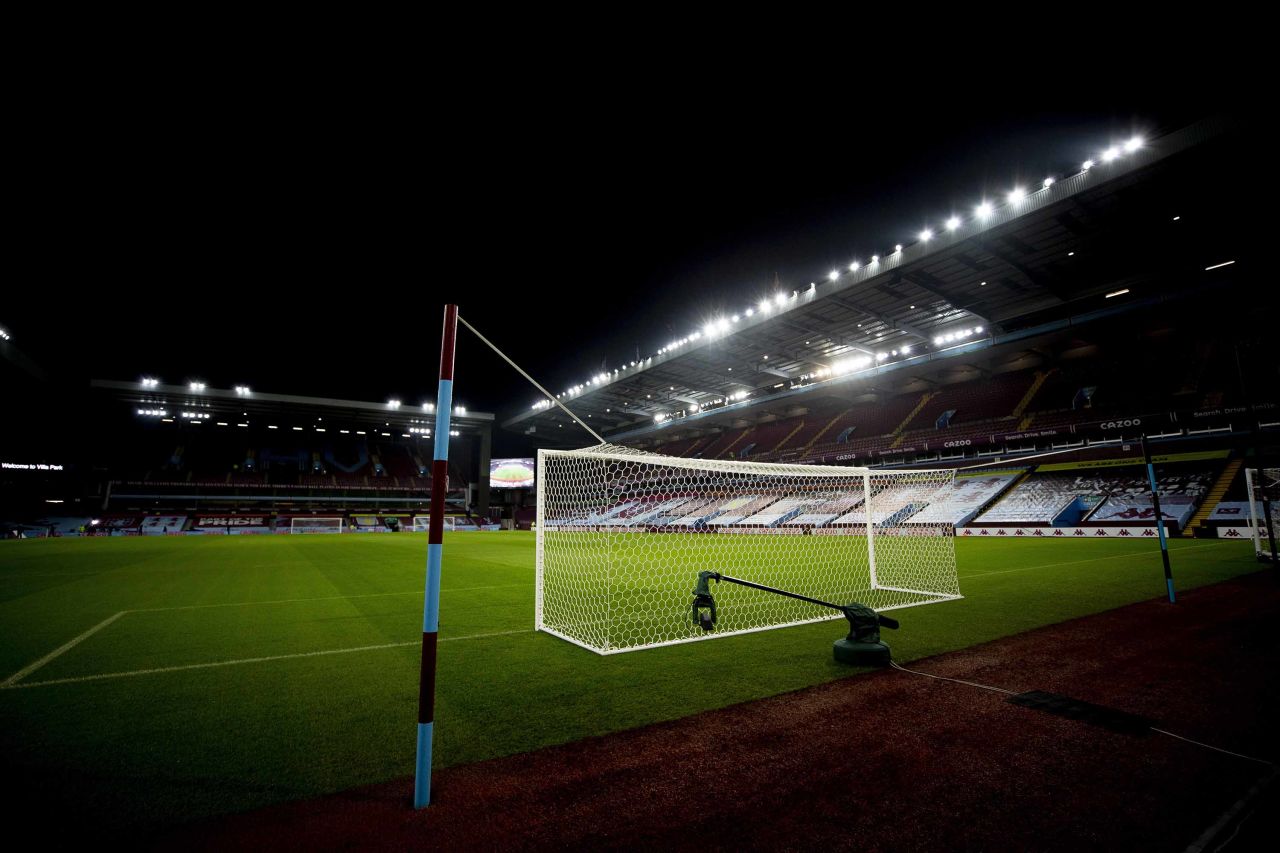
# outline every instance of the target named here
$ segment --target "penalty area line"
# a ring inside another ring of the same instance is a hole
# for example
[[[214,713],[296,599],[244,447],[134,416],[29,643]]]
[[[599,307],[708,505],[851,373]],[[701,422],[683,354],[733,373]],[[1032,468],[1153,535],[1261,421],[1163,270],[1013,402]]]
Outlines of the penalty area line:
[[[0,689],[11,688],[18,684],[22,679],[41,668],[96,633],[113,623],[129,611],[119,611],[31,664],[15,673],[0,684]]]
[[[14,683],[14,678],[0,685],[0,689],[21,689],[107,680],[203,669],[207,669],[286,660],[355,653],[421,645],[421,638],[410,641],[306,652],[163,667],[21,683]],[[533,633],[535,629],[518,629],[516,630],[440,638],[440,643]]]

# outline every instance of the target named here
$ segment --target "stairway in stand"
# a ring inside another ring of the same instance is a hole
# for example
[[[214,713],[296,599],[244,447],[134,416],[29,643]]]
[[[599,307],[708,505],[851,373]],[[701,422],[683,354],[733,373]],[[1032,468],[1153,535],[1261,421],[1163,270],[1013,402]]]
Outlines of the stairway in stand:
[[[1232,459],[1228,463],[1211,488],[1206,494],[1202,503],[1188,523],[1188,528],[1196,538],[1211,536],[1212,531],[1207,527],[1207,519],[1230,487],[1242,466],[1242,459]]]

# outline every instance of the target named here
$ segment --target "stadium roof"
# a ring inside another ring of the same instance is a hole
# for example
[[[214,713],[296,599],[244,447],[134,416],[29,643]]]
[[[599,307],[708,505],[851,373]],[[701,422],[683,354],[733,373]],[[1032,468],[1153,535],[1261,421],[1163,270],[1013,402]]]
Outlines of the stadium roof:
[[[1085,163],[1077,173],[1011,189],[1006,197],[980,200],[973,210],[950,213],[910,244],[889,249],[877,258],[859,258],[822,278],[778,287],[772,299],[724,316],[704,318],[698,328],[654,354],[592,377],[558,395],[561,401],[606,438],[633,440],[675,434],[680,426],[712,427],[767,410],[760,401],[787,399],[790,406],[838,387],[844,396],[888,373],[937,369],[939,360],[979,352],[1101,316],[1198,291],[1212,272],[1227,281],[1236,270],[1216,266],[1237,260],[1240,246],[1236,174],[1248,158],[1231,155],[1245,132],[1233,123],[1218,118],[1158,138],[1121,144]],[[583,444],[584,432],[544,399],[502,423],[545,444]]]
[[[225,422],[284,427],[314,427],[321,418],[335,427],[392,427],[417,434],[434,427],[434,403],[407,404],[394,401],[376,402],[265,393],[245,387],[226,389],[161,384],[157,381],[144,379],[140,381],[91,380],[91,388],[135,409],[138,417],[197,420],[183,415],[208,415],[214,424],[221,415]],[[455,406],[450,428],[461,433],[489,431],[494,418],[492,413],[471,411],[463,406]]]

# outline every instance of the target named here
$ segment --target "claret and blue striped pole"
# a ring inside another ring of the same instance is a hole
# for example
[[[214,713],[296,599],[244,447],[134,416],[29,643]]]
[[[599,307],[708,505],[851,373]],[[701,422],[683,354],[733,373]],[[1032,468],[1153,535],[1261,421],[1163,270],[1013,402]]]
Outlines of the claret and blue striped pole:
[[[1164,573],[1169,603],[1176,603],[1176,594],[1171,569],[1167,542],[1154,467],[1147,438],[1145,434],[1141,438],[1141,444],[1152,494],[1153,508],[1155,516],[1162,556]]]
[[[419,809],[429,805],[432,755],[432,748],[443,529],[448,468],[448,452],[458,308],[452,304],[445,307],[438,392],[435,407],[434,448],[422,644],[415,774],[414,807]]]

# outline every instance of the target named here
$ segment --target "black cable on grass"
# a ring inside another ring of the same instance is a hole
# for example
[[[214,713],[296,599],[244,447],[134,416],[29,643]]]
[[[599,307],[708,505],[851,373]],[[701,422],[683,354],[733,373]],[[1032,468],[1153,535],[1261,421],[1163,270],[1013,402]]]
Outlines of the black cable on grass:
[[[906,668],[891,660],[890,664],[892,667],[901,671],[937,680],[947,681],[966,685],[994,692],[998,692],[1008,695],[1018,695],[1012,691],[1001,688],[958,679],[934,675],[913,670]]]

